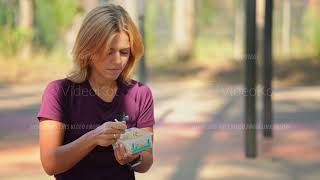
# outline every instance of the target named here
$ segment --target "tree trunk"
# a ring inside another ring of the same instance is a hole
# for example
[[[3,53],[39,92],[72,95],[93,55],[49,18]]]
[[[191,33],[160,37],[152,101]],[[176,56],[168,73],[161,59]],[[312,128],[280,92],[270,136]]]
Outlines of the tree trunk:
[[[235,9],[236,13],[235,19],[234,30],[234,45],[233,49],[234,55],[234,59],[239,60],[241,59],[242,55],[242,51],[241,51],[244,38],[244,25],[243,27],[244,17],[243,2],[241,1],[235,1],[236,5]]]
[[[192,58],[194,50],[194,46],[195,40],[194,42],[195,32],[195,4],[194,0],[175,0],[175,14],[174,18],[175,30],[174,28],[175,35],[175,39],[177,54],[178,61],[188,61]]]
[[[20,53],[19,53],[21,58],[23,59],[27,59],[31,56],[32,38],[33,14],[33,4],[32,0],[20,0],[19,3],[19,27],[23,32],[23,33],[26,37],[21,49]]]
[[[282,45],[283,55],[285,56],[289,56],[290,50],[290,40],[291,28],[290,30],[291,22],[291,0],[283,0],[283,14],[282,38]]]

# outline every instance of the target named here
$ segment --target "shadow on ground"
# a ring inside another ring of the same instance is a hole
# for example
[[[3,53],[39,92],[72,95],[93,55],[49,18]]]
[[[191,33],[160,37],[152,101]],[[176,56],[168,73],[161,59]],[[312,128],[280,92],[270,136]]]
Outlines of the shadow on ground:
[[[274,76],[275,84],[281,86],[307,86],[320,84],[320,57],[316,58],[292,59],[283,59],[275,60],[273,65],[274,71]],[[230,60],[231,63],[224,65],[220,68],[213,71],[210,75],[208,79],[210,80],[214,80],[222,84],[240,84],[244,82],[244,61],[240,61]],[[258,66],[257,73],[258,80],[260,83],[261,79],[262,73],[262,67],[257,65]]]

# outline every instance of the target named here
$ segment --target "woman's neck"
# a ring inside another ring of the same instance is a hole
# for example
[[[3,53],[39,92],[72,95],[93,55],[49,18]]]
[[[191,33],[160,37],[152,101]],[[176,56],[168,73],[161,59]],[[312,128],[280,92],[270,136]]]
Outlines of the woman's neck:
[[[102,77],[95,75],[96,74],[92,74],[89,76],[89,80],[92,85],[96,88],[113,88],[117,86],[117,85],[116,81],[112,80],[107,80]]]

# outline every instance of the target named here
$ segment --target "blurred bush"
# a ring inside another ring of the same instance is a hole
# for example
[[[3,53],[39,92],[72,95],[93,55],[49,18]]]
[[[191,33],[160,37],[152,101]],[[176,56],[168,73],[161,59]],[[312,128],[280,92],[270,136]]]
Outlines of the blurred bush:
[[[31,39],[32,37],[32,32],[29,30],[18,27],[18,22],[17,24],[18,16],[18,2],[17,0],[13,0],[11,1],[0,1],[0,27],[1,25],[0,32],[0,50],[2,54],[6,56],[10,56],[16,54],[17,52],[21,47],[24,42]]]
[[[145,12],[145,37],[146,53],[145,55],[148,60],[149,64],[165,64],[169,62],[172,58],[172,52],[170,52],[170,49],[173,49],[173,39],[172,35],[173,31],[173,11],[174,5],[172,1],[169,1],[149,0],[144,4],[146,5]]]
[[[318,56],[320,56],[320,17],[319,12],[318,14],[314,8],[313,10],[310,6],[308,11],[306,11],[304,19],[304,26],[307,27],[305,33],[306,34],[309,41],[312,42],[312,46],[313,45]]]
[[[317,53],[317,55],[320,56],[320,18],[318,17],[316,22],[315,25],[314,29],[315,39],[314,44],[315,42],[315,46]]]
[[[35,43],[41,47],[45,47],[46,49],[50,49],[60,40],[60,36],[64,31],[72,22],[73,19],[77,12],[77,0],[69,0],[67,1],[63,0],[47,1],[39,0],[35,0],[35,11],[34,15],[35,25],[35,32],[34,37]]]
[[[32,40],[33,48],[39,48],[47,50],[51,50],[58,41],[61,40],[61,36],[68,26],[72,23],[73,19],[77,12],[77,0],[70,0],[66,1],[62,0],[48,1],[38,0],[34,0],[33,9],[33,29],[31,30],[19,27],[18,21],[19,19],[19,0],[4,0],[0,2],[0,53],[5,56],[12,56],[16,55],[19,50],[25,42]]]

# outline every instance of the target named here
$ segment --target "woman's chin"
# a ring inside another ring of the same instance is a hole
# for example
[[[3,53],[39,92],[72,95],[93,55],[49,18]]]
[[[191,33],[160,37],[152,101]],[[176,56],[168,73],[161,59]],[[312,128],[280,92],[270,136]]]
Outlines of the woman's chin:
[[[104,78],[110,80],[114,80],[114,81],[118,79],[119,75],[105,75]]]

